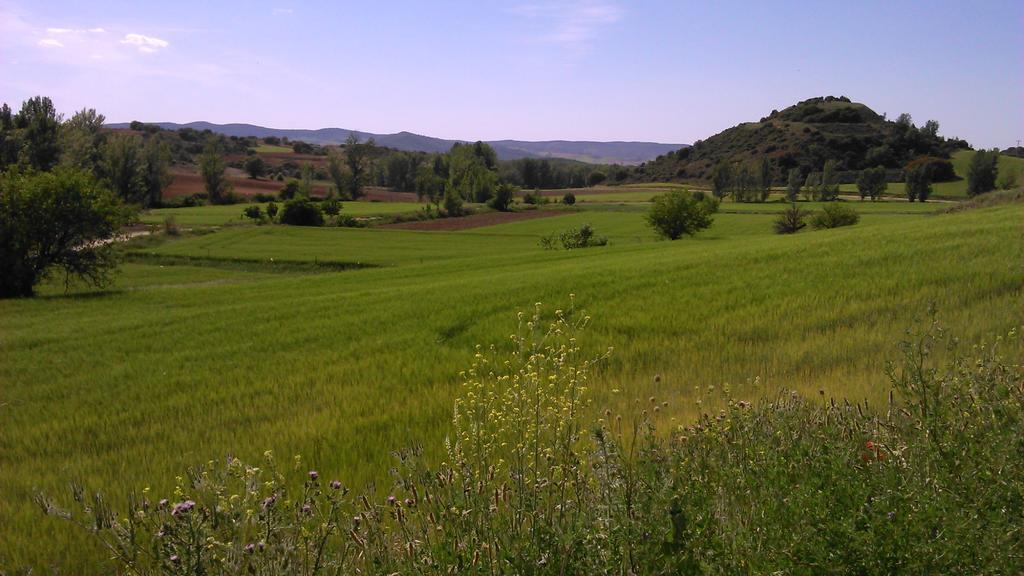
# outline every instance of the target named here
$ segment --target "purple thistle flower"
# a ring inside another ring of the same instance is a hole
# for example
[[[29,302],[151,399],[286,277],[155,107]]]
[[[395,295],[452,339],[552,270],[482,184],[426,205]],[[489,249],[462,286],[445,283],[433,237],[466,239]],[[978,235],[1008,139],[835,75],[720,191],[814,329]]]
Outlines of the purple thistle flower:
[[[256,546],[252,543],[248,543],[244,548],[244,549],[247,553],[251,553],[255,551]]]
[[[304,515],[309,515],[312,513],[312,507],[308,504],[304,504],[301,509]]]
[[[330,484],[331,488],[335,490],[339,490],[342,486],[342,483],[338,480],[332,480]]]
[[[169,557],[169,559],[171,562],[176,564],[180,562],[180,559],[178,555],[173,555]]]
[[[171,512],[171,515],[176,517],[182,514],[189,512],[195,506],[195,502],[191,500],[188,500],[175,504]]]
[[[272,508],[276,501],[276,495],[271,495],[265,499],[262,503],[262,508],[265,510]]]
[[[387,500],[388,504],[393,506],[396,505],[397,501],[396,497],[392,495],[387,498]]]
[[[309,471],[308,475],[310,480],[315,482],[318,478],[318,472],[314,470],[310,471]]]
[[[158,505],[158,509],[162,509],[166,508],[169,502],[166,498],[164,499],[159,500]]]

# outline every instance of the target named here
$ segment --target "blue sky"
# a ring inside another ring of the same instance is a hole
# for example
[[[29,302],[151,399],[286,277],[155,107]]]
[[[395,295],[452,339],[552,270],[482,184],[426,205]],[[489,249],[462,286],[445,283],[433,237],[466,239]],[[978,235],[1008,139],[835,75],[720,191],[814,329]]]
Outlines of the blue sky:
[[[937,118],[943,135],[964,137],[977,147],[1011,146],[1024,136],[1024,2],[716,2],[581,0],[486,2],[312,2],[279,0],[229,3],[215,0],[162,2],[0,0],[0,100],[16,105],[33,94],[49,95],[63,112],[94,106],[110,120],[246,122],[281,128],[343,127],[381,133],[405,130],[446,138],[643,140],[688,143],[816,95],[846,95],[892,117],[908,111],[918,123]]]

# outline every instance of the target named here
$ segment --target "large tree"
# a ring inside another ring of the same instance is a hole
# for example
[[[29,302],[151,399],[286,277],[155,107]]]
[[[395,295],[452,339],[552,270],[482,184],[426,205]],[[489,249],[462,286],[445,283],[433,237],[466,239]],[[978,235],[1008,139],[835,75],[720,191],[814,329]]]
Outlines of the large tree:
[[[770,195],[772,180],[771,164],[768,156],[764,156],[759,160],[758,171],[758,190],[760,202],[766,202]]]
[[[347,177],[346,189],[349,198],[354,200],[363,196],[365,186],[368,180],[370,165],[376,146],[375,142],[372,138],[365,142],[360,142],[358,138],[354,133],[350,133],[344,148],[345,164],[348,172]]]
[[[788,202],[796,202],[800,194],[803,179],[799,168],[793,168],[788,171],[786,198]]]
[[[112,243],[119,230],[131,220],[131,214],[113,193],[87,172],[62,167],[50,172],[21,172],[15,169],[0,175],[0,271],[0,297],[26,297],[32,295],[37,284],[55,270],[64,271],[67,280],[75,276],[97,286],[104,286],[117,263],[117,254]]]
[[[61,156],[60,161],[62,165],[92,171],[96,171],[99,166],[105,135],[101,130],[106,118],[94,109],[83,109],[75,114],[60,126],[60,139]]]
[[[14,126],[18,131],[18,138],[20,142],[19,163],[40,170],[49,170],[57,163],[59,152],[59,132],[61,117],[57,113],[50,98],[37,96],[24,102],[20,111],[13,119]]]
[[[886,171],[884,167],[878,166],[879,167],[862,170],[859,175],[856,182],[861,199],[863,200],[868,197],[873,201],[877,200],[887,188],[886,175]]]
[[[650,211],[646,217],[649,225],[661,236],[670,240],[675,240],[684,235],[693,235],[711,225],[713,213],[717,204],[716,200],[704,198],[687,192],[677,190],[655,197]]]
[[[968,167],[967,180],[967,194],[972,197],[995,189],[998,175],[998,165],[999,151],[994,149],[990,151],[984,150],[978,150],[971,159]]]
[[[145,204],[149,197],[146,185],[146,176],[145,161],[140,137],[133,134],[121,134],[108,139],[102,149],[100,165],[100,172],[112,191],[123,201],[128,203]]]
[[[234,188],[225,175],[226,165],[219,144],[215,138],[210,138],[205,145],[204,151],[199,160],[200,172],[210,201],[216,204],[226,201],[230,196]]]
[[[839,194],[838,167],[838,161],[831,159],[825,162],[821,176],[820,197],[821,201],[832,201],[837,199]]]

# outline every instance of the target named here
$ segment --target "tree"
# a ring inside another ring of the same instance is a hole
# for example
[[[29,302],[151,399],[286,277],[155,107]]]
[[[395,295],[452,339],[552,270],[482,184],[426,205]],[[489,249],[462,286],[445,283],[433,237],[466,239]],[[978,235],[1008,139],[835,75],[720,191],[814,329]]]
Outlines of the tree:
[[[328,175],[333,183],[335,189],[339,195],[347,195],[348,183],[345,167],[345,159],[339,150],[335,148],[329,148],[327,155],[327,159]]]
[[[505,212],[509,210],[516,193],[516,188],[510,184],[502,182],[496,187],[494,196],[490,202],[491,207],[497,210]]]
[[[758,182],[759,202],[766,202],[770,195],[772,181],[771,166],[769,158],[767,156],[763,156],[759,162],[758,171]]]
[[[439,207],[445,192],[446,182],[444,178],[437,174],[431,166],[423,165],[418,170],[416,180],[416,192],[419,200],[426,198],[428,202],[432,203]]]
[[[596,171],[591,172],[587,178],[587,186],[590,187],[596,186],[602,183],[606,180],[607,176],[604,172]]]
[[[84,109],[74,114],[69,120],[61,124],[59,132],[60,154],[60,161],[62,165],[89,171],[95,171],[99,165],[104,134],[100,131],[106,119],[102,114],[98,114],[95,109]]]
[[[447,186],[444,191],[444,205],[446,214],[453,217],[462,215],[463,203],[463,199],[461,194],[450,186]]]
[[[818,200],[821,195],[821,178],[822,176],[820,172],[812,172],[807,175],[804,188],[804,195],[809,200]]]
[[[140,137],[134,134],[121,134],[108,139],[102,149],[102,155],[100,163],[100,172],[110,189],[125,203],[145,204],[148,199],[146,181],[145,160],[143,154]]]
[[[280,222],[283,224],[299,226],[322,226],[324,222],[323,213],[320,208],[316,203],[305,197],[299,197],[286,201],[281,212]]]
[[[35,286],[55,269],[63,270],[67,280],[76,277],[96,286],[104,287],[117,263],[117,254],[111,242],[122,227],[131,221],[131,213],[110,190],[98,183],[93,176],[83,171],[60,167],[49,173],[12,170],[0,175],[0,271],[0,297],[27,297],[33,294]]]
[[[934,120],[929,120],[922,126],[921,130],[924,134],[931,138],[936,138],[938,134],[939,129],[939,125],[938,121]]]
[[[447,187],[461,195],[464,199],[480,203],[489,201],[492,196],[498,183],[496,155],[491,147],[485,143],[479,142],[472,145],[454,144],[447,155],[448,173]]]
[[[143,178],[147,196],[146,206],[152,206],[159,205],[162,201],[163,192],[173,179],[169,171],[171,159],[170,149],[167,143],[152,135],[147,140],[143,148],[144,164]]]
[[[368,177],[370,159],[374,152],[376,145],[372,138],[362,144],[354,133],[350,133],[345,143],[344,151],[345,157],[345,162],[348,172],[346,183],[346,190],[350,199],[354,200],[361,197]]]
[[[13,119],[14,128],[18,129],[18,138],[20,142],[19,163],[44,171],[51,169],[57,163],[59,152],[59,129],[62,118],[57,114],[50,98],[37,96],[23,102],[21,110]]]
[[[739,167],[735,172],[733,182],[732,195],[735,202],[749,202],[754,199],[754,193],[757,186],[757,181],[754,172],[747,163],[741,163]]]
[[[652,208],[646,217],[649,225],[661,236],[670,240],[676,240],[685,234],[691,236],[704,229],[708,228],[712,223],[712,214],[714,207],[710,199],[701,199],[688,192],[677,190],[655,197]]]
[[[930,171],[927,165],[922,164],[915,167],[907,172],[905,176],[905,191],[909,201],[912,202],[919,200],[924,203],[932,192]]]
[[[720,161],[714,168],[712,172],[712,188],[714,196],[720,199],[728,195],[729,191],[732,187],[732,172],[730,164],[724,161]]]
[[[259,155],[253,155],[246,160],[244,167],[246,171],[252,179],[258,179],[262,177],[266,174],[266,163]]]
[[[967,195],[972,197],[995,189],[998,175],[998,165],[999,153],[997,149],[989,150],[978,150],[971,159],[968,169],[967,178]]]
[[[19,146],[18,137],[14,124],[14,119],[11,108],[5,102],[0,108],[0,171],[18,161],[18,150]]]
[[[575,205],[576,201],[576,197],[574,193],[570,192],[566,192],[563,196],[563,201],[562,199],[563,204],[570,206]]]
[[[822,201],[832,201],[837,199],[839,193],[838,174],[838,165],[837,161],[830,159],[825,162],[821,178],[820,192],[819,196]]]
[[[869,196],[873,202],[878,199],[887,188],[886,175],[886,171],[884,167],[878,166],[879,167],[862,170],[857,179],[857,186],[862,201]]]
[[[204,151],[199,159],[199,165],[206,192],[213,203],[222,203],[228,200],[233,190],[233,186],[225,175],[226,166],[217,139],[210,138],[205,145]]]
[[[787,201],[792,202],[796,202],[801,192],[801,186],[803,179],[799,168],[791,168],[788,173],[786,197]]]
[[[311,198],[313,194],[314,168],[311,163],[305,163],[300,168],[300,175],[298,196],[306,198]]]
[[[797,232],[806,226],[805,219],[808,213],[800,209],[795,202],[778,216],[774,223],[774,228],[777,234],[792,234]]]

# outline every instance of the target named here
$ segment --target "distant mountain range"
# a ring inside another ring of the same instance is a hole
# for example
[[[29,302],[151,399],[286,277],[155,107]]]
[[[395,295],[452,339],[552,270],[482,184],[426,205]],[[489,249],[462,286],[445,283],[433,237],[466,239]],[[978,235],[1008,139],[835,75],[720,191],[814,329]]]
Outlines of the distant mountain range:
[[[659,156],[686,146],[682,144],[613,141],[609,142],[556,140],[535,142],[512,140],[488,141],[502,160],[512,160],[522,158],[563,158],[592,163],[625,164],[633,165],[649,161]],[[164,129],[175,130],[185,128],[210,131],[228,136],[249,137],[265,137],[272,136],[322,145],[342,143],[353,133],[362,141],[372,138],[381,146],[405,151],[446,152],[457,141],[430,137],[403,131],[395,134],[376,134],[339,128],[327,128],[314,130],[300,129],[278,129],[246,124],[216,124],[201,121],[184,124],[165,122],[154,123]],[[106,126],[116,129],[127,129],[130,123],[115,123]]]

